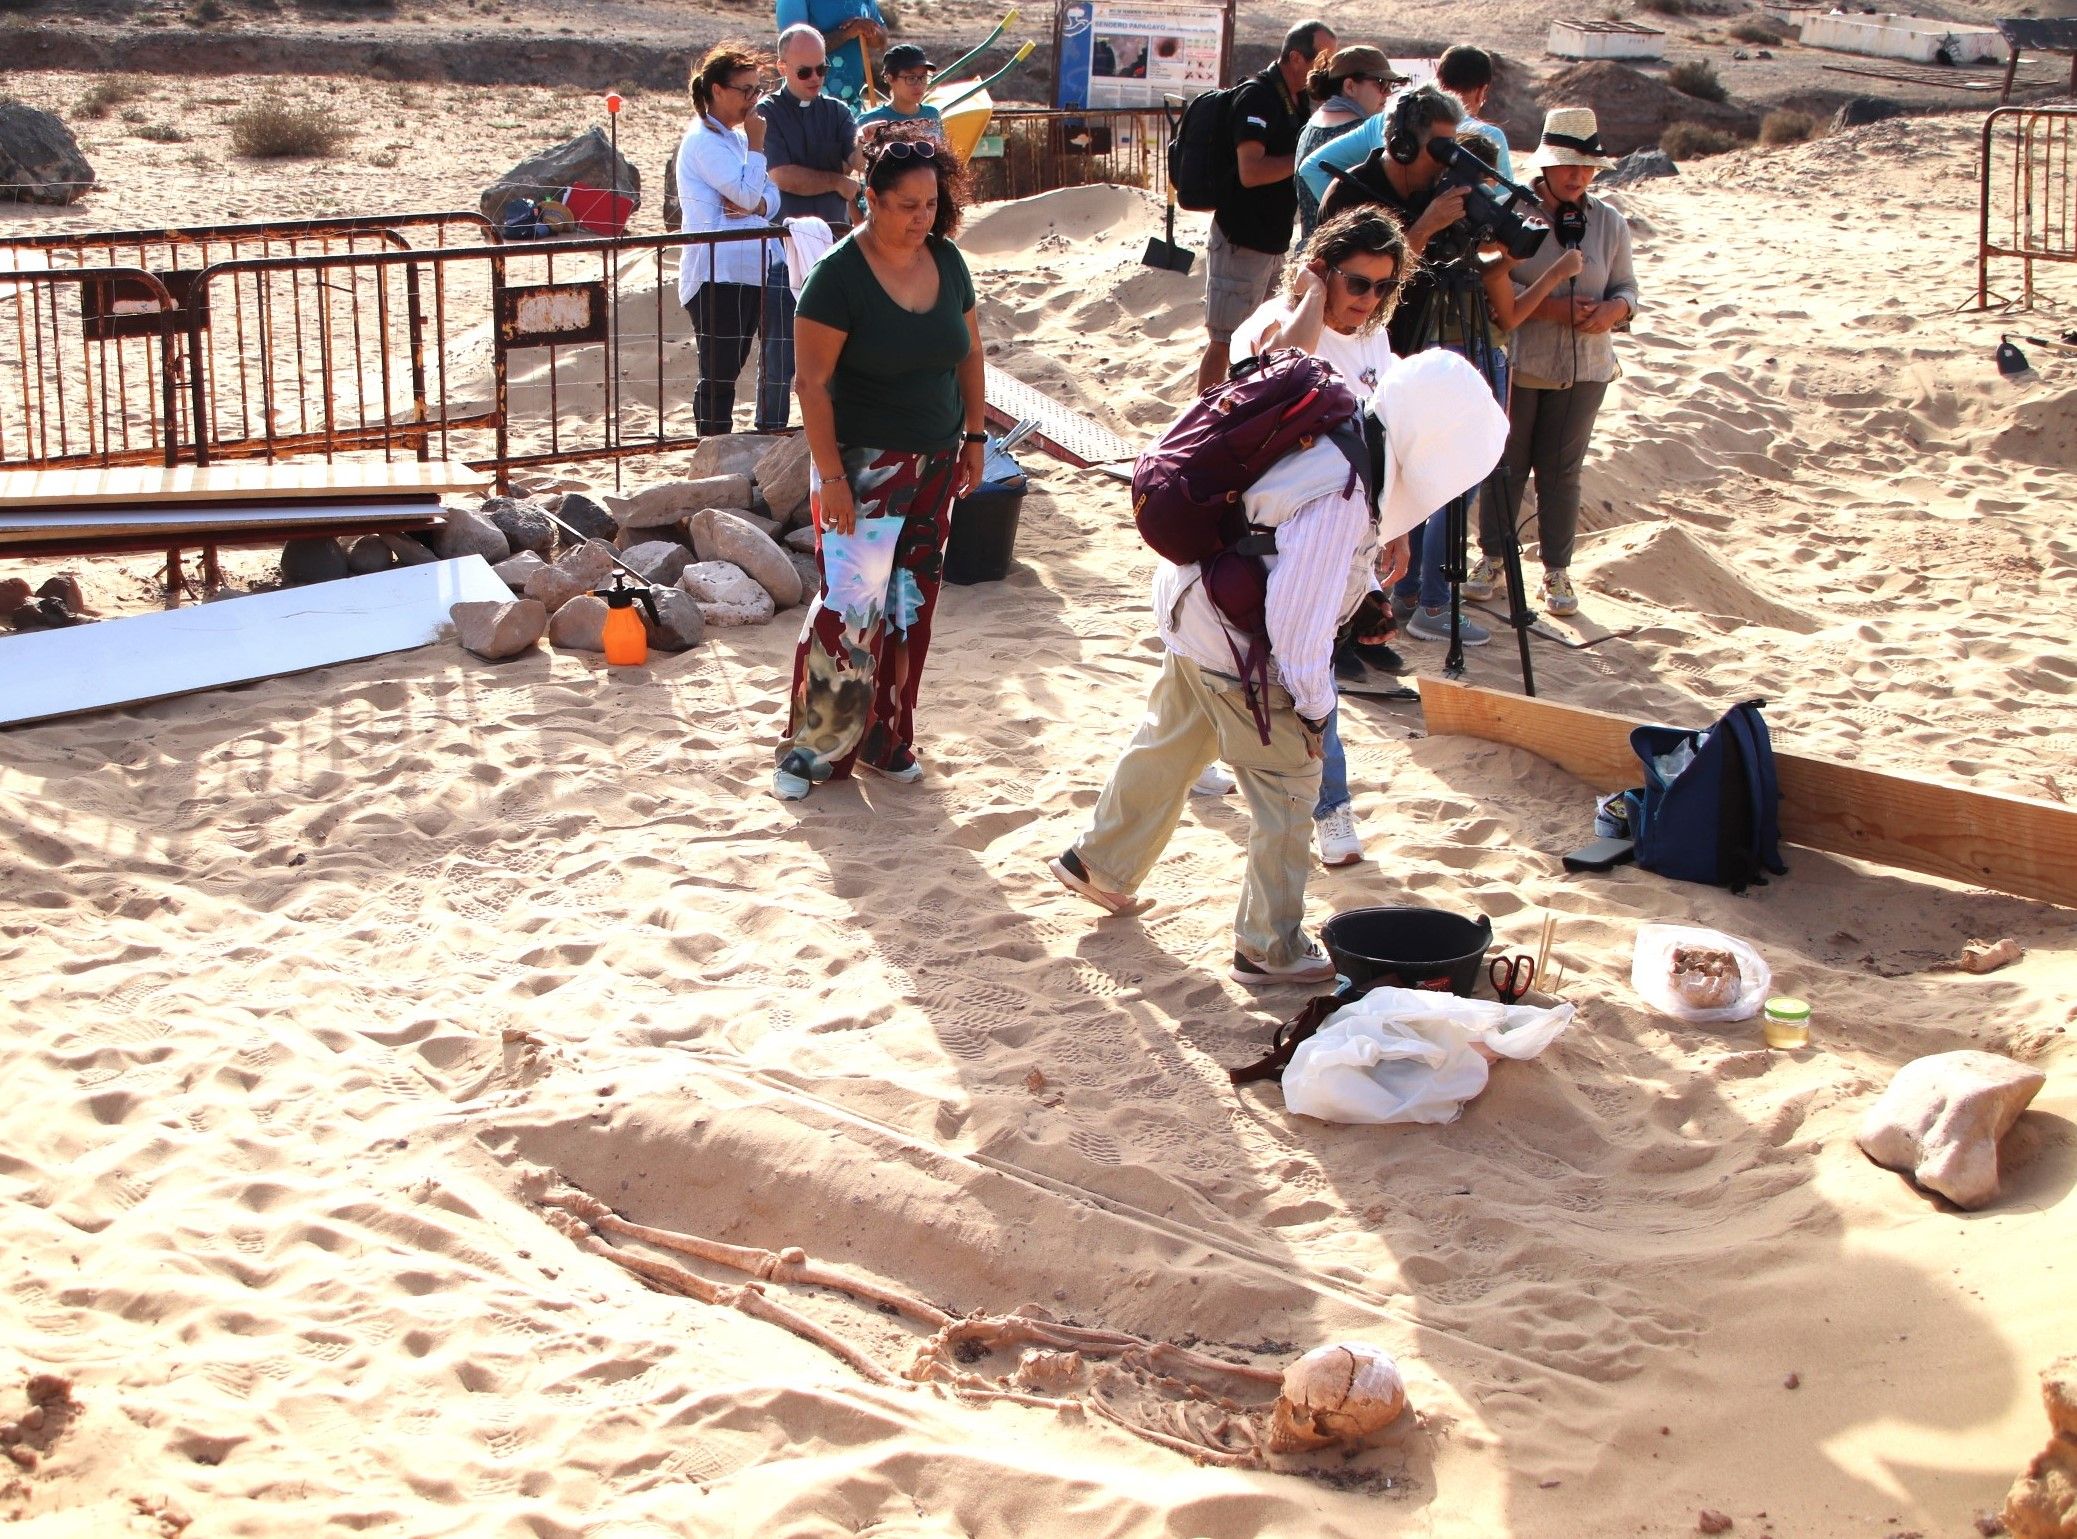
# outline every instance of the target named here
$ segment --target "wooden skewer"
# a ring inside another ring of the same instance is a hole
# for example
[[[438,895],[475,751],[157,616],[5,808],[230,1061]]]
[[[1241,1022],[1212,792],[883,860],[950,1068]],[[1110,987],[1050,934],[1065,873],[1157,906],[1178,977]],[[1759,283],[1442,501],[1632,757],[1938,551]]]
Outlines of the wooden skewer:
[[[1534,963],[1533,976],[1536,981],[1543,981],[1555,932],[1555,917],[1546,909],[1537,953]]]

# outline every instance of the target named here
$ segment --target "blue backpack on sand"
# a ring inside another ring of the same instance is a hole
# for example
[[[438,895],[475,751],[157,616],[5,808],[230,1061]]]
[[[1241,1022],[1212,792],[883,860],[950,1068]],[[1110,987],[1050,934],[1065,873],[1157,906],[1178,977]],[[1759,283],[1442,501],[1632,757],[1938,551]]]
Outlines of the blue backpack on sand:
[[[1760,711],[1764,701],[1750,700],[1734,707],[1705,733],[1658,726],[1639,726],[1631,732],[1631,744],[1643,764],[1645,784],[1632,806],[1637,865],[1672,878],[1726,887],[1735,892],[1788,871],[1779,854],[1779,787],[1769,731]]]

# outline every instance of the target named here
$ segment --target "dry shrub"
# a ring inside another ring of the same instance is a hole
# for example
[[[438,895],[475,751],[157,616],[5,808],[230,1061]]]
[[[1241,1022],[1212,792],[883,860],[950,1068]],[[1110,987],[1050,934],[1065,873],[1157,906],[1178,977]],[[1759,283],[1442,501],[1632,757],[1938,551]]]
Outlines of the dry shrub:
[[[1677,162],[1708,157],[1740,147],[1741,141],[1733,135],[1709,126],[1685,120],[1670,124],[1660,135],[1659,148]]]
[[[114,109],[149,96],[149,89],[143,81],[131,76],[112,76],[97,81],[84,92],[75,105],[74,112],[77,117],[92,119],[106,118]]]
[[[1761,124],[1759,142],[1765,145],[1781,145],[1805,142],[1813,137],[1818,129],[1818,121],[1812,114],[1798,110],[1785,108],[1769,112]]]
[[[1722,103],[1728,100],[1729,93],[1718,77],[1712,65],[1702,60],[1688,60],[1675,65],[1669,70],[1667,78],[1669,84],[1674,90],[1694,98],[1715,103]]]
[[[232,148],[235,154],[256,158],[330,157],[350,138],[350,131],[336,122],[320,107],[292,102],[271,90],[229,118]]]
[[[1727,28],[1727,35],[1736,41],[1767,46],[1778,45],[1786,40],[1786,31],[1781,24],[1762,15],[1740,19]]]
[[[1675,17],[1691,14],[1697,8],[1688,0],[1639,0],[1640,9],[1661,15]]]
[[[170,144],[188,142],[189,136],[174,125],[162,123],[148,123],[136,128],[134,137],[152,142]]]

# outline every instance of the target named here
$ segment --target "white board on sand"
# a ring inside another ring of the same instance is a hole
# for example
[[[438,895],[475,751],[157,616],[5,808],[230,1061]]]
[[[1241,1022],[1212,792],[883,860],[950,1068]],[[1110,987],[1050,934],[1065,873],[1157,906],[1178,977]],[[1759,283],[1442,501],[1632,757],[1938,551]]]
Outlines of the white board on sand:
[[[434,640],[457,601],[507,601],[513,594],[480,556],[472,556],[166,611],[0,638],[0,725],[10,725],[151,700],[418,647]]]

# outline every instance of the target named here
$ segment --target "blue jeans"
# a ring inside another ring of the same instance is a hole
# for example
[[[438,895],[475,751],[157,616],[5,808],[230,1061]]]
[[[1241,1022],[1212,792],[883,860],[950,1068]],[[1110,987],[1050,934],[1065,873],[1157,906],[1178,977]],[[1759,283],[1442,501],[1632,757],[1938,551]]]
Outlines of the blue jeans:
[[[1316,820],[1338,807],[1348,805],[1352,799],[1347,780],[1347,768],[1345,751],[1338,732],[1338,706],[1327,716],[1322,739],[1321,790],[1312,815]]]
[[[1409,533],[1410,560],[1407,574],[1393,587],[1393,595],[1402,601],[1412,600],[1428,611],[1439,611],[1448,604],[1448,588],[1443,565],[1450,554],[1447,509],[1439,510]],[[1495,377],[1492,382],[1497,399],[1504,409],[1508,406],[1509,363],[1506,353],[1496,346],[1489,351]],[[1472,505],[1467,511],[1467,530],[1478,515],[1478,490],[1471,490]],[[1460,342],[1444,345],[1464,357],[1466,349]]]
[[[754,425],[758,432],[781,431],[790,425],[794,356],[793,324],[796,306],[785,261],[774,261],[768,265],[765,277],[761,323],[762,343]]]

